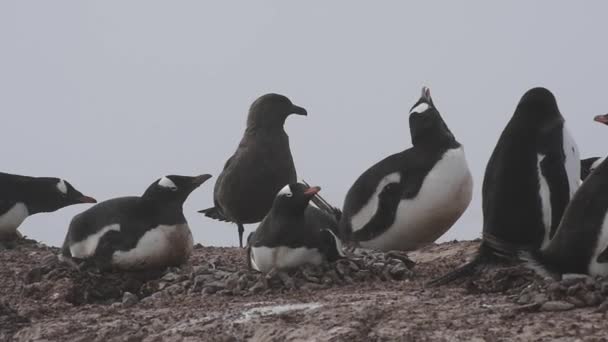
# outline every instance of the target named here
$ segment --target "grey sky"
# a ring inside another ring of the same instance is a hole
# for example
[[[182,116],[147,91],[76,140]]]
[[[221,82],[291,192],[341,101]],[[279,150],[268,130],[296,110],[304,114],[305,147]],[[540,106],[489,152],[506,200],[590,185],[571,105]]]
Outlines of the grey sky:
[[[522,1],[489,2],[485,1],[297,1],[35,1],[5,0],[0,3],[0,111],[2,115],[2,171],[30,175],[63,177],[85,193],[102,200],[118,196],[139,194],[161,174],[189,174],[210,173],[216,176],[191,195],[184,208],[196,241],[208,245],[237,245],[236,228],[204,218],[194,211],[211,206],[213,184],[224,163],[236,148],[244,127],[248,106],[256,97],[267,92],[280,92],[308,110],[309,117],[290,117],[286,126],[299,176],[323,187],[322,195],[340,207],[347,190],[361,172],[385,156],[411,146],[407,112],[418,97],[422,85],[428,85],[445,120],[465,149],[475,182],[474,200],[464,216],[441,240],[478,238],[481,230],[480,192],[484,168],[498,137],[524,91],[540,84],[553,91],[583,156],[605,155],[606,128],[592,122],[592,115],[608,112],[608,51],[605,18],[608,2]],[[20,230],[29,236],[57,246],[62,243],[70,218],[87,207],[80,205],[29,218]]]

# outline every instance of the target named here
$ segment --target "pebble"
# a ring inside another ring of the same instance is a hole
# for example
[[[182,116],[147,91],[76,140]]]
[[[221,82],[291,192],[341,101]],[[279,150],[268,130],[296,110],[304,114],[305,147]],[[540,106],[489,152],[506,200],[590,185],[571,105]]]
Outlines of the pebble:
[[[561,284],[562,284],[568,287],[578,283],[586,283],[590,280],[593,281],[593,279],[587,275],[583,274],[563,274],[562,277]]]
[[[139,298],[134,294],[129,292],[124,292],[122,300],[122,307],[127,308],[131,307],[135,305],[139,302]]]
[[[567,302],[561,301],[551,301],[544,303],[540,308],[541,311],[548,311],[552,312],[563,311],[567,311],[572,309],[576,306],[575,305]]]

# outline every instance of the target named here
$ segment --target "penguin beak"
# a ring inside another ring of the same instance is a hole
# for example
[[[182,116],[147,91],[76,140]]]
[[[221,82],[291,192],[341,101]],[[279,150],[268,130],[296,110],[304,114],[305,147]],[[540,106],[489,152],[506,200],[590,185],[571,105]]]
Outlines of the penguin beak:
[[[78,203],[97,203],[97,200],[91,197],[87,196],[83,196],[77,199]]]
[[[193,185],[198,187],[199,186],[201,185],[209,179],[212,178],[212,175],[208,174],[202,174],[204,175],[200,175],[193,178],[192,183]]]
[[[296,105],[292,105],[291,112],[293,114],[295,114],[307,116],[307,110],[302,107]]]
[[[604,114],[606,115],[599,115],[594,117],[594,121],[608,125],[608,114]]]
[[[431,98],[430,88],[423,86],[421,92],[421,99],[422,99],[427,103],[433,105],[432,96]]]
[[[321,189],[320,187],[316,186],[312,187],[311,187],[305,190],[304,193],[305,196],[312,197],[318,193]]]

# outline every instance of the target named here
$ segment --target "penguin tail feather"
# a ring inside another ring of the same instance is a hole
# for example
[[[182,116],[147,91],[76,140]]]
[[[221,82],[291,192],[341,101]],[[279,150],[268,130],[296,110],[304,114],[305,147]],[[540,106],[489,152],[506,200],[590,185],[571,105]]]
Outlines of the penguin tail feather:
[[[219,211],[217,207],[213,207],[206,209],[200,210],[197,212],[201,213],[207,217],[220,221],[226,222],[230,221]]]
[[[525,267],[535,272],[539,276],[545,279],[550,279],[557,280],[561,277],[559,272],[554,269],[549,261],[542,252],[541,250],[537,249],[535,250],[523,250],[518,252],[519,259],[523,261]]]
[[[467,276],[471,274],[476,270],[477,266],[481,265],[485,260],[485,253],[481,249],[477,254],[472,260],[452,271],[438,278],[432,280],[424,284],[429,287],[434,287],[448,284],[460,278]]]

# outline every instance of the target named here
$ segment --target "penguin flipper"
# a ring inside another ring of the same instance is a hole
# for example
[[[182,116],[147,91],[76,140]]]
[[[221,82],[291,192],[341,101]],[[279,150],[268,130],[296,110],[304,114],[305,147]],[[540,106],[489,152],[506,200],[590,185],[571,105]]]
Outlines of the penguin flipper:
[[[320,233],[322,240],[322,253],[326,256],[327,261],[332,262],[337,260],[346,258],[346,255],[344,254],[341,240],[339,239],[331,229],[321,229]]]

